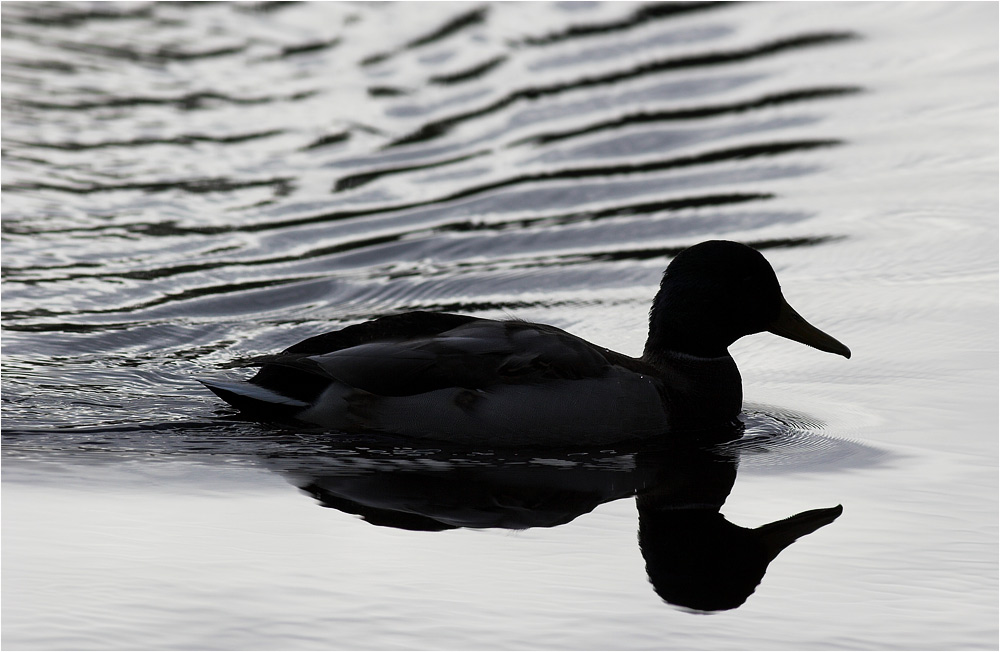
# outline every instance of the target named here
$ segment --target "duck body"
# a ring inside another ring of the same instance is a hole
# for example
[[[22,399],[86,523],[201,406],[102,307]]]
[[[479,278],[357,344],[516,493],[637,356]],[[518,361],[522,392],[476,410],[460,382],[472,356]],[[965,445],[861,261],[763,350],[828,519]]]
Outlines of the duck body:
[[[678,354],[674,363],[656,365],[600,347],[552,326],[513,320],[500,321],[446,313],[409,312],[380,318],[305,340],[276,355],[256,359],[262,368],[248,383],[204,380],[208,387],[247,414],[279,421],[291,420],[346,432],[381,432],[476,444],[519,444],[527,440],[548,445],[603,444],[645,438],[684,426],[681,406],[691,401],[712,402],[718,416],[712,425],[737,418],[742,402],[739,374],[732,357],[708,361]]]
[[[262,367],[249,381],[217,379],[201,380],[212,391],[253,419],[304,424],[340,432],[376,432],[471,445],[599,446],[654,438],[669,433],[712,431],[735,425],[742,405],[741,377],[727,347],[736,337],[780,324],[771,331],[824,349],[850,356],[845,346],[804,322],[782,299],[773,270],[758,252],[740,244],[718,241],[697,245],[679,254],[665,274],[651,311],[650,332],[642,358],[634,358],[591,343],[555,327],[516,320],[494,320],[447,313],[410,312],[387,316],[306,339],[280,353],[256,358],[248,363]],[[779,299],[758,307],[758,284]],[[715,321],[736,318],[736,325]],[[754,309],[740,311],[742,303]]]

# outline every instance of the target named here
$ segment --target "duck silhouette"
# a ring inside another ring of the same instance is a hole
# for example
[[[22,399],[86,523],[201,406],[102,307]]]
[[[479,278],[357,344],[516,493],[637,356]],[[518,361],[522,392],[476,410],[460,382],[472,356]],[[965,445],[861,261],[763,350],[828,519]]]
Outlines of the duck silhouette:
[[[653,440],[667,433],[684,433],[689,437],[735,425],[742,406],[742,381],[728,347],[742,336],[767,331],[849,359],[851,350],[798,315],[785,300],[772,267],[757,250],[734,241],[707,241],[683,250],[668,265],[650,310],[649,333],[642,356],[634,358],[591,343],[556,327],[517,320],[494,320],[447,313],[411,312],[387,316],[306,339],[277,354],[256,357],[245,364],[261,368],[250,380],[202,379],[202,383],[248,418],[265,421],[288,422],[347,433],[383,433],[471,445],[518,446],[591,446]]]

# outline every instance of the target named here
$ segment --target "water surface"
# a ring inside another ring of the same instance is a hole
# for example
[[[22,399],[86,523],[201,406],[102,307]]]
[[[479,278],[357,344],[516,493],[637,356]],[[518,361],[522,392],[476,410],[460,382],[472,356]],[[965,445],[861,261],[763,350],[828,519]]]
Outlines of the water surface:
[[[381,648],[993,649],[997,648],[997,8],[996,4],[266,3],[251,4],[15,3],[3,4],[3,646],[10,649]],[[666,263],[683,247],[715,237],[760,247],[775,267],[787,298],[806,318],[852,347],[850,362],[762,334],[731,348],[744,376],[746,433],[741,441],[695,458],[642,456],[630,451],[456,451],[389,441],[357,441],[240,422],[194,380],[235,359],[273,351],[326,330],[401,310],[442,310],[546,322],[630,355],[642,351],[648,306]],[[709,608],[676,587],[698,565],[677,532],[708,543],[748,540],[712,555],[745,570],[750,529],[841,504],[844,512],[780,552],[753,591]]]

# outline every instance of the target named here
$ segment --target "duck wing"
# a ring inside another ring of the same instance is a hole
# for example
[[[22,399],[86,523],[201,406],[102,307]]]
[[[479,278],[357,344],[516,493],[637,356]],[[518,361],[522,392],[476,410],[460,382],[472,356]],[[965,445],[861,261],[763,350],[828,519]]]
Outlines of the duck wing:
[[[295,392],[294,398],[311,401],[319,392],[324,380],[337,381],[380,396],[407,396],[452,387],[483,390],[501,384],[542,382],[546,380],[602,377],[615,357],[625,358],[554,327],[518,321],[500,321],[438,313],[406,313],[382,318],[305,340],[279,354],[257,358],[252,362],[264,366],[250,382],[284,393],[290,383],[301,384],[306,374],[316,386],[307,391]]]

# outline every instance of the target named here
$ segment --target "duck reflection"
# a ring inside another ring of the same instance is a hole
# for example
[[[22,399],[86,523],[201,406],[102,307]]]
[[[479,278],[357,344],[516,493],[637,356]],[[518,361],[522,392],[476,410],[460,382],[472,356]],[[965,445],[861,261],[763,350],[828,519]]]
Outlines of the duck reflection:
[[[778,554],[798,539],[835,520],[842,513],[842,506],[808,511],[755,528],[745,528],[728,521],[720,511],[736,480],[739,450],[733,447],[679,446],[654,451],[526,452],[429,450],[367,443],[349,446],[325,454],[271,457],[267,463],[324,506],[359,516],[374,525],[421,531],[439,531],[460,528],[503,528],[516,530],[563,525],[607,502],[635,496],[639,517],[639,544],[653,588],[666,602],[702,612],[737,608],[751,595]]]

